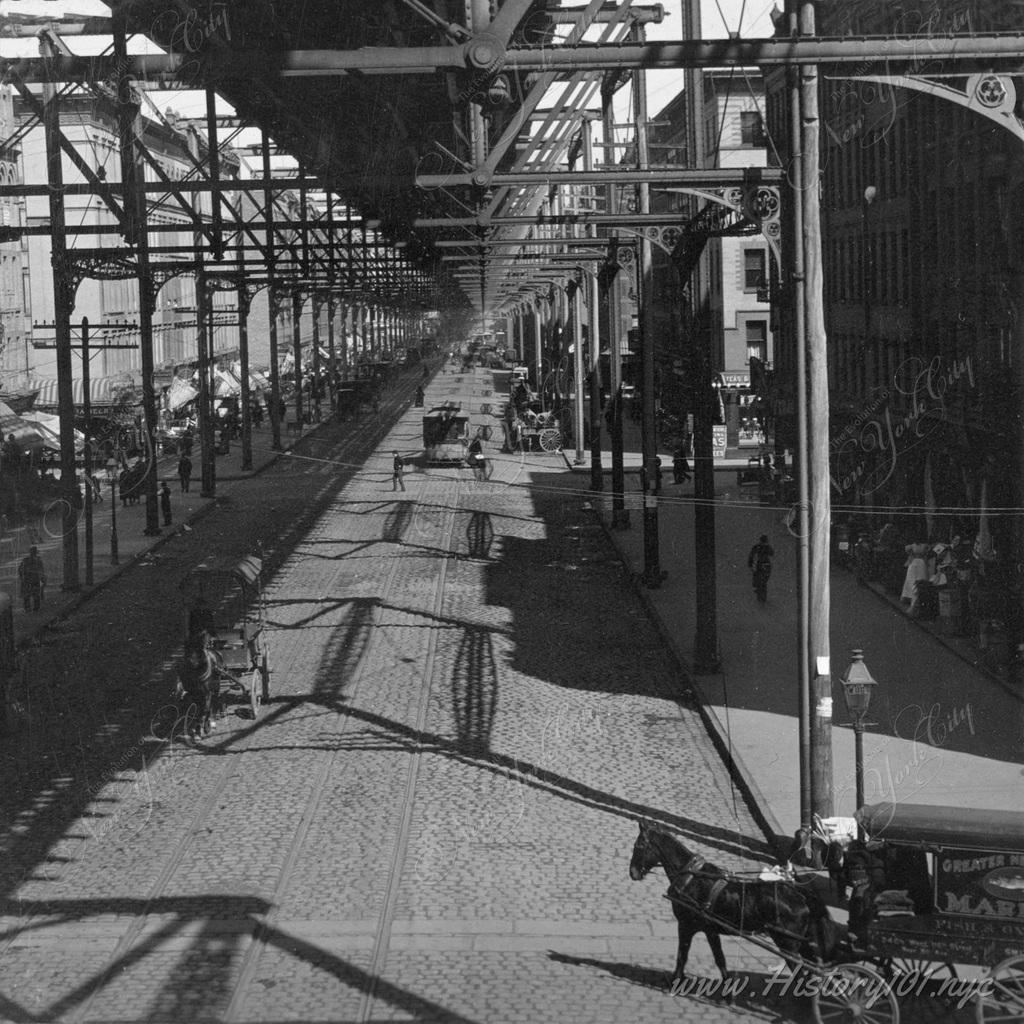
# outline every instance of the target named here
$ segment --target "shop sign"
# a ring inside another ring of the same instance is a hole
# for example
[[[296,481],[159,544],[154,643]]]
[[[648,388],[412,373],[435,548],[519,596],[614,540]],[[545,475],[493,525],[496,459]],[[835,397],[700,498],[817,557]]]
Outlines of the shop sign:
[[[712,429],[713,431],[712,443],[713,451],[713,458],[718,459],[724,459],[726,455],[727,443],[727,429],[725,425],[714,425]]]
[[[1002,919],[1024,920],[1024,852],[999,852],[965,849],[941,849],[936,858],[936,907],[940,913]]]
[[[749,373],[722,373],[720,376],[725,387],[749,387],[750,383],[750,377]]]

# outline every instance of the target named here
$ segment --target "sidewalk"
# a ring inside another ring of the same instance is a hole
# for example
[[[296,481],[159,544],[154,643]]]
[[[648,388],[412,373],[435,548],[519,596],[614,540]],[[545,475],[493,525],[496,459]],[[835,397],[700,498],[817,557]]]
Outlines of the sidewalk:
[[[962,650],[906,615],[878,590],[857,585],[852,573],[835,568],[831,578],[831,642],[833,693],[833,772],[836,815],[855,811],[854,743],[840,683],[851,649],[860,648],[877,684],[865,736],[865,802],[891,801],[1012,810],[1024,809],[1024,701],[1011,685],[970,664]],[[716,675],[694,676],[691,671],[695,625],[693,581],[694,576],[693,485],[666,485],[658,502],[661,570],[668,572],[661,588],[640,590],[689,675],[722,748],[731,754],[768,831],[790,837],[800,823],[797,699],[796,546],[785,524],[786,508],[761,506],[751,489],[738,487],[734,474],[716,473],[717,617],[722,670]],[[637,575],[644,569],[642,507],[635,480],[627,478],[626,506],[632,510],[629,529],[610,529],[611,496],[607,489],[595,499],[606,527],[626,565]],[[746,554],[761,533],[767,534],[776,552],[767,605],[757,605],[751,586]],[[574,473],[589,473],[587,466],[573,466]]]
[[[177,475],[177,456],[160,456],[157,463],[157,481],[167,480],[172,492],[172,526],[162,527],[159,536],[145,536],[146,512],[144,500],[125,508],[118,499],[115,516],[118,542],[118,565],[111,563],[111,528],[113,520],[109,485],[103,489],[103,501],[93,506],[93,586],[86,586],[85,514],[81,512],[78,526],[79,592],[63,591],[63,549],[59,518],[44,516],[37,522],[11,530],[0,541],[0,591],[11,598],[14,616],[15,643],[19,648],[40,634],[52,623],[62,618],[95,592],[215,505],[218,499],[230,494],[232,484],[260,473],[305,437],[316,432],[321,423],[306,424],[301,434],[281,432],[282,451],[273,450],[271,426],[268,421],[252,432],[252,469],[243,470],[241,440],[232,441],[230,454],[216,457],[216,487],[214,498],[201,497],[198,449],[193,452],[194,467],[190,491],[182,494]],[[25,612],[19,591],[17,569],[32,544],[37,546],[46,568],[47,587],[40,612]],[[423,369],[418,366],[408,368],[384,391],[380,416],[395,415],[410,402]],[[322,404],[324,423],[328,422],[330,407],[326,399]]]

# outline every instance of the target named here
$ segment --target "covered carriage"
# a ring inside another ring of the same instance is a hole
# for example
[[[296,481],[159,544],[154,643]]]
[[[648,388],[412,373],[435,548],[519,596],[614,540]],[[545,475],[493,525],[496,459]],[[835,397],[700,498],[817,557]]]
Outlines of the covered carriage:
[[[189,571],[180,583],[188,608],[187,640],[204,632],[207,646],[215,653],[230,684],[248,699],[253,717],[257,717],[262,703],[269,698],[271,672],[266,638],[265,605],[262,583],[262,560],[254,555],[237,558],[215,556],[204,560]]]
[[[462,411],[460,403],[447,402],[432,408],[422,418],[422,435],[426,463],[431,464],[461,463],[465,460],[469,439],[469,416]]]
[[[867,838],[854,841],[845,851],[841,878],[850,889],[850,928],[865,956],[880,964],[897,985],[916,995],[924,985],[961,1001],[964,993],[974,999],[977,1021],[1024,1021],[1024,812],[880,802],[860,809],[856,817]]]

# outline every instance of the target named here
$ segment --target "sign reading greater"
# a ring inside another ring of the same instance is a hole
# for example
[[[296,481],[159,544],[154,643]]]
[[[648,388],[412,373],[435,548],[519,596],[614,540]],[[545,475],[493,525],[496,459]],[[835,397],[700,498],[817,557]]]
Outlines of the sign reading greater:
[[[940,913],[997,918],[1013,918],[1024,919],[1024,852],[998,852],[979,850],[943,849],[937,854],[935,876],[936,906]]]

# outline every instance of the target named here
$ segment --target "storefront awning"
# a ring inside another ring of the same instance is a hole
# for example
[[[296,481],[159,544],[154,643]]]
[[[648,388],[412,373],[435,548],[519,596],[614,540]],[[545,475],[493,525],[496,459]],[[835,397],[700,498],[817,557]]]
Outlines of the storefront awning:
[[[103,407],[115,405],[130,406],[139,404],[140,399],[133,385],[122,376],[118,377],[99,377],[90,379],[90,404],[94,407]],[[35,407],[49,412],[58,409],[58,381],[52,378],[41,378],[34,381],[34,387],[38,387],[39,393],[35,402]],[[84,405],[83,381],[79,378],[72,380],[72,391],[74,404],[78,409]]]
[[[230,371],[222,368],[217,368],[215,372],[215,397],[229,397],[238,395],[241,391],[241,383],[237,377]]]
[[[36,425],[28,422],[14,413],[11,407],[0,401],[0,434],[5,441],[13,437],[16,444],[24,451],[34,452],[39,451],[46,446],[43,433]]]
[[[170,385],[170,389],[168,393],[168,406],[173,412],[192,401],[198,394],[198,390],[187,381],[180,378],[174,378]]]
[[[60,437],[59,416],[47,413],[32,410],[21,414],[22,419],[33,426],[43,436],[46,448],[56,451],[60,451]],[[84,447],[84,434],[80,431],[74,430],[75,452],[81,452]]]

